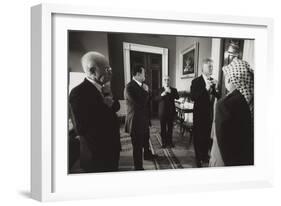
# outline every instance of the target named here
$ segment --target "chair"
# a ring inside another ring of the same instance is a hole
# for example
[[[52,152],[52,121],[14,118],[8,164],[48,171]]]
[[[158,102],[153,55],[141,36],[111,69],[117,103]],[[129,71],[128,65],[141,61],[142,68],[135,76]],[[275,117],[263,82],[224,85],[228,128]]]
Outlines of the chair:
[[[193,104],[188,103],[187,102],[186,107],[181,106],[183,105],[177,104],[176,103],[177,119],[177,124],[179,125],[180,131],[181,136],[184,136],[185,132],[189,132],[190,136],[189,141],[189,146],[192,142],[193,132]]]
[[[182,136],[184,136],[185,132],[188,132],[190,135],[189,140],[189,144],[188,142],[189,146],[190,146],[193,140],[193,121],[191,120],[192,118],[193,113],[186,113],[187,119],[186,117],[182,124]]]
[[[119,100],[120,106],[120,108],[118,112],[117,111],[117,115],[119,118],[121,123],[124,122],[125,118],[127,114],[127,108],[126,101],[124,100]]]

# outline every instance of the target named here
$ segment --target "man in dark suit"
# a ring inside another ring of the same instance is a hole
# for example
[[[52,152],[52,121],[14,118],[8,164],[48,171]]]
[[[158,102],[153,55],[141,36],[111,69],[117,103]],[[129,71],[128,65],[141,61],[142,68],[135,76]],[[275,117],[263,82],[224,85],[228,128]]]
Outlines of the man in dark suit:
[[[156,98],[159,102],[159,106],[158,106],[161,129],[162,148],[168,147],[172,147],[174,146],[172,140],[173,127],[173,123],[175,116],[176,112],[175,107],[175,99],[179,99],[179,95],[178,94],[177,89],[171,87],[169,82],[169,78],[168,76],[164,76],[163,81],[163,87],[160,89],[159,94]]]
[[[97,52],[88,52],[81,58],[82,65],[86,76],[85,80],[71,91],[69,98],[70,105],[73,116],[76,131],[80,139],[80,158],[81,168],[86,172],[98,172],[117,171],[118,169],[119,159],[121,146],[120,142],[119,123],[116,112],[120,107],[119,102],[114,100],[110,89],[111,69],[107,60],[103,55]]]
[[[194,138],[194,145],[196,157],[196,162],[198,167],[200,167],[204,164],[208,164],[209,159],[209,155],[208,153],[212,145],[212,141],[210,136],[213,118],[214,109],[213,109],[215,97],[220,97],[216,89],[216,81],[211,77],[213,70],[213,61],[210,59],[204,59],[202,65],[202,75],[194,79],[191,84],[191,97],[194,102],[193,122],[194,126],[193,130]]]
[[[124,97],[126,101],[127,105],[127,114],[125,124],[125,132],[130,133],[133,147],[133,152],[134,166],[135,170],[143,170],[143,158],[146,160],[150,160],[155,157],[149,149],[149,103],[150,99],[149,94],[149,90],[147,85],[143,83],[145,80],[145,68],[141,65],[136,65],[133,69],[132,73],[133,75],[133,80],[126,85],[124,92]],[[144,154],[142,153],[144,149]]]

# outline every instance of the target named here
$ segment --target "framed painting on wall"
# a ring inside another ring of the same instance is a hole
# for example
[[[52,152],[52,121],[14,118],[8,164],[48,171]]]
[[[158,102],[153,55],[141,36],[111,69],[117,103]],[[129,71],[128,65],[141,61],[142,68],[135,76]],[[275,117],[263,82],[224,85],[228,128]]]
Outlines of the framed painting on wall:
[[[196,76],[197,75],[198,65],[198,60],[199,44],[200,43],[196,42],[181,52],[180,56],[180,60],[181,64],[180,63],[181,74],[181,78],[191,78]]]

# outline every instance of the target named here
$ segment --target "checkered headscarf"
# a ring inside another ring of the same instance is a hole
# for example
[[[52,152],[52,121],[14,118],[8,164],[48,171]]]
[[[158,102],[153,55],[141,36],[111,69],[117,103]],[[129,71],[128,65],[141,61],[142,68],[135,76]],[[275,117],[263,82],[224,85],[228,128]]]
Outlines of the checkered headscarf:
[[[254,73],[250,66],[246,61],[236,58],[228,65],[223,67],[223,72],[227,74],[230,79],[231,82],[244,97],[248,104],[250,108],[251,113],[253,114],[253,108],[254,88]]]

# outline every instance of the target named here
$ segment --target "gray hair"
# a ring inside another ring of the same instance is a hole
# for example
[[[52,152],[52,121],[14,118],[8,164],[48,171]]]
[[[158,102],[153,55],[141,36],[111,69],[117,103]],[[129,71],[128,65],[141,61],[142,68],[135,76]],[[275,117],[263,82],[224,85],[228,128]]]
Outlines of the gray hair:
[[[213,63],[213,60],[210,58],[206,58],[202,60],[202,65],[206,64]]]
[[[82,67],[84,71],[87,75],[93,74],[92,68],[98,66],[102,63],[105,62],[105,56],[98,52],[93,51],[89,51],[91,52],[88,52],[82,56],[81,61]]]

